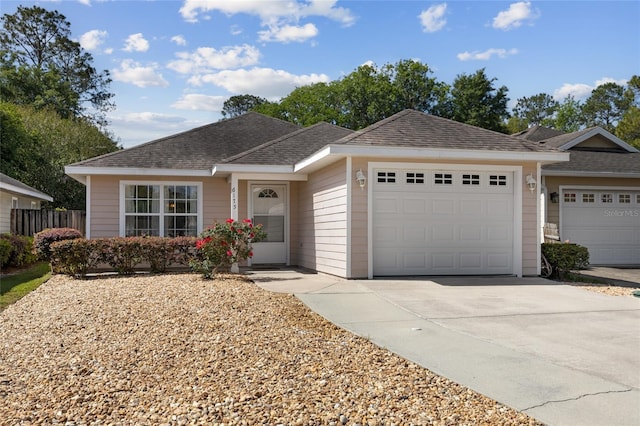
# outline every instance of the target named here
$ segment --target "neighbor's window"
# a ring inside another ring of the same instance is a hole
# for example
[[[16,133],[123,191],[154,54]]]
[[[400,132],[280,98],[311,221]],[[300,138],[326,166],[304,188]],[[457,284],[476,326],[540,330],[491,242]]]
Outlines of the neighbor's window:
[[[618,200],[620,204],[630,204],[631,202],[631,195],[629,194],[619,194],[619,198]]]
[[[196,236],[198,228],[198,185],[170,184],[125,184],[124,189],[124,195],[125,215],[124,220],[125,236],[161,236],[166,237],[189,236]]]
[[[604,193],[602,194],[601,195],[601,202],[604,203],[613,203],[613,194],[609,193]]]
[[[594,203],[595,201],[595,194],[591,193],[586,193],[582,194],[582,199],[583,203]]]
[[[575,203],[576,201],[576,194],[574,193],[564,193],[563,195],[563,199],[565,203]]]

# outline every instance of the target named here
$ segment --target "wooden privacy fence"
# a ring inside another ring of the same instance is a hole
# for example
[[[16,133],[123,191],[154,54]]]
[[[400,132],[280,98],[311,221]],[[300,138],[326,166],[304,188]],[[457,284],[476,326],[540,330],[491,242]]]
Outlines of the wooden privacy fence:
[[[68,210],[64,211],[48,210],[11,209],[11,233],[26,236],[32,236],[36,233],[48,228],[73,228],[79,230],[84,236],[86,227],[86,212],[81,210]]]

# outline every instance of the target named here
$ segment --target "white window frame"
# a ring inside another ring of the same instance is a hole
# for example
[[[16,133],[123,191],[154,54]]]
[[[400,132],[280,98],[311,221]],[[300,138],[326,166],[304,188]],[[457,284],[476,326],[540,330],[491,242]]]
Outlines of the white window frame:
[[[165,186],[181,185],[188,186],[196,186],[198,191],[197,208],[197,236],[203,231],[203,183],[200,181],[143,181],[125,180],[120,182],[119,205],[119,235],[123,238],[126,234],[125,187],[129,185],[156,185],[160,186],[160,209],[159,216],[160,220],[159,227],[159,235],[164,238],[164,233],[165,225],[164,221],[166,216],[175,216],[172,214],[164,214],[164,190]]]
[[[14,209],[18,209],[19,207],[19,201],[17,197],[12,197],[11,200],[11,208]]]

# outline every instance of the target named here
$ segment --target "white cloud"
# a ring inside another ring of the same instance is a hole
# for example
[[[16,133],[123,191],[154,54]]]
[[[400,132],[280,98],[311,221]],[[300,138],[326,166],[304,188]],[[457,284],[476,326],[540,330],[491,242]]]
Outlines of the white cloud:
[[[447,22],[444,16],[446,12],[447,7],[446,3],[436,5],[432,6],[425,10],[418,16],[420,20],[424,32],[430,33],[439,31],[445,26]]]
[[[83,49],[90,51],[98,49],[104,42],[108,34],[107,31],[97,30],[91,30],[81,35],[79,41],[80,44]]]
[[[290,73],[283,70],[276,70],[269,68],[256,68],[248,70],[244,69],[236,70],[226,70],[211,74],[195,77],[189,80],[190,83],[197,85],[207,83],[221,87],[234,94],[243,94],[248,93],[275,101],[287,95],[297,87],[322,82],[330,82],[329,76],[322,74],[296,75]]]
[[[171,38],[171,41],[180,46],[186,46],[187,44],[187,42],[185,38],[181,35],[176,35]]]
[[[328,18],[346,25],[352,25],[355,19],[347,8],[335,7],[337,0],[311,0],[307,2],[280,0],[265,1],[261,0],[231,1],[227,0],[184,0],[184,4],[180,9],[181,14],[186,21],[197,21],[199,16],[208,12],[215,11],[230,15],[243,13],[258,16],[266,26],[281,20],[293,22],[305,17],[320,16]]]
[[[174,109],[187,110],[210,111],[221,112],[225,102],[228,98],[228,96],[215,96],[200,94],[185,94],[178,100],[171,105]]]
[[[170,84],[165,80],[161,74],[156,72],[158,67],[154,64],[147,66],[142,66],[138,63],[130,59],[121,61],[120,68],[112,70],[113,80],[128,83],[129,83],[142,88],[149,87],[166,87]]]
[[[125,47],[122,49],[129,52],[135,51],[138,52],[146,52],[149,48],[149,42],[144,38],[142,33],[131,34],[125,41]]]
[[[457,54],[457,58],[462,61],[477,60],[490,60],[492,56],[496,56],[500,58],[504,58],[517,54],[518,50],[514,48],[508,50],[504,49],[491,48],[484,51],[465,52]]]
[[[246,14],[257,16],[261,19],[261,26],[268,28],[259,32],[260,39],[264,41],[286,42],[295,41],[302,41],[314,37],[319,33],[315,24],[308,23],[304,25],[298,25],[301,19],[316,17],[324,17],[340,23],[347,27],[355,23],[355,18],[348,9],[336,6],[337,0],[313,0],[303,1],[273,0],[269,1],[257,0],[232,1],[226,0],[185,0],[179,12],[187,22],[196,22],[200,19],[208,19],[207,12],[219,12],[227,15]]]
[[[260,41],[271,42],[280,42],[285,43],[292,42],[302,42],[308,39],[315,37],[319,32],[317,28],[314,24],[309,23],[302,26],[285,25],[281,27],[272,27],[268,30],[258,32]]]
[[[627,84],[629,80],[623,79],[618,80],[608,77],[603,77],[602,79],[596,80],[594,84],[590,85],[583,83],[577,83],[573,84],[569,83],[565,83],[561,88],[555,90],[553,94],[554,99],[559,100],[564,100],[567,96],[571,96],[577,100],[583,100],[589,97],[594,89],[601,85],[612,82],[623,86]]]
[[[517,3],[512,3],[508,10],[499,12],[497,16],[493,20],[493,28],[505,30],[509,30],[520,27],[524,21],[532,21],[536,19],[540,16],[538,12],[532,11],[530,2],[519,2]]]
[[[201,47],[192,52],[179,52],[175,54],[179,59],[170,62],[167,66],[171,69],[182,74],[211,72],[213,70],[244,67],[254,65],[258,63],[260,56],[260,52],[256,47],[246,45],[226,47],[219,50],[209,47]]]

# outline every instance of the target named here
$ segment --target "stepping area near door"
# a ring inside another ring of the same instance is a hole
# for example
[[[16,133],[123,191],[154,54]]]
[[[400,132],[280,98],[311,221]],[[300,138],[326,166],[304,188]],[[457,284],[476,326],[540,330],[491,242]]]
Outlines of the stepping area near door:
[[[255,283],[270,291],[292,293],[310,308],[330,321],[431,370],[509,406],[524,412],[550,425],[635,425],[640,424],[640,305],[640,298],[608,296],[539,278],[517,278],[510,276],[433,277],[363,280],[346,280],[332,276],[295,270],[255,270],[246,272]],[[625,276],[635,280],[640,287],[640,270],[628,270]]]

